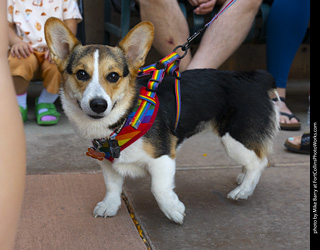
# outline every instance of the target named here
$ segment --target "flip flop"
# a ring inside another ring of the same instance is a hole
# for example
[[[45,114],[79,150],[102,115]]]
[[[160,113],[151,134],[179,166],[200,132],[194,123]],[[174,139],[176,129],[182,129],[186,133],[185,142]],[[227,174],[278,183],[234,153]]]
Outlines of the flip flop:
[[[291,142],[292,140],[293,142],[293,137],[289,137],[286,141],[284,145],[288,150],[298,153],[305,154],[310,154],[310,133],[308,132],[306,133],[304,133],[301,138],[301,142],[300,145],[297,145]]]
[[[293,131],[297,131],[301,129],[301,124],[299,119],[293,114],[286,113],[284,112],[280,112],[280,115],[285,116],[289,118],[289,122],[292,118],[294,118],[299,122],[295,123],[281,123],[280,121],[280,126],[281,130]]]
[[[280,121],[280,126],[281,130],[293,131],[297,131],[301,129],[301,123],[299,119],[293,114],[291,114],[284,112],[280,112],[280,115],[285,116],[289,118],[289,121],[294,118],[299,122],[295,123],[281,123]],[[280,97],[280,101],[286,103],[286,101],[284,97]],[[274,98],[273,101],[279,101],[278,98]]]
[[[35,102],[35,113],[38,125],[54,125],[58,123],[60,115],[60,113],[58,113],[54,104],[52,103],[39,103],[38,105],[38,97]],[[47,121],[43,121],[40,119],[45,116],[53,116],[57,118],[54,120]],[[41,109],[48,109],[48,111],[43,112],[39,114],[39,110]]]

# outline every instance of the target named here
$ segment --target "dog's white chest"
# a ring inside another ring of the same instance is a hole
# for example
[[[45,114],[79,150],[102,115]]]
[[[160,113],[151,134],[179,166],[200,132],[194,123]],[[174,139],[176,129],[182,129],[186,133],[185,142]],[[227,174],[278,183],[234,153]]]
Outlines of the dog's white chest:
[[[120,156],[119,158],[114,160],[112,164],[113,169],[123,176],[138,177],[144,176],[146,172],[146,167],[148,166],[148,162],[152,160],[150,156],[143,150],[143,144],[142,139],[140,139],[135,142],[125,149],[121,151]]]

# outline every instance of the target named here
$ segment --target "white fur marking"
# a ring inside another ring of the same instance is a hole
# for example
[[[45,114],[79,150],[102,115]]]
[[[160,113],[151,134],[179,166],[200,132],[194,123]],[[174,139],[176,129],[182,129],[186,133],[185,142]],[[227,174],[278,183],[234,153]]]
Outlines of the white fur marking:
[[[175,192],[173,191],[174,187],[175,165],[175,161],[168,156],[164,155],[156,159],[154,159],[149,163],[149,167],[148,169],[152,178],[152,185],[151,190],[161,210],[166,216],[169,219],[175,222],[182,225],[185,214],[185,207],[183,203],[179,199]]]
[[[229,156],[235,161],[243,166],[242,172],[240,174],[237,181],[240,185],[228,194],[228,198],[236,200],[241,199],[247,199],[253,192],[259,180],[263,170],[266,166],[268,162],[266,158],[260,159],[253,151],[248,149],[241,143],[232,138],[228,132],[227,134],[222,137],[222,142]]]
[[[83,97],[80,103],[82,109],[86,114],[91,115],[96,115],[96,113],[90,109],[90,101],[95,98],[99,98],[103,99],[107,101],[108,105],[107,109],[101,114],[99,115],[103,116],[107,116],[111,111],[112,107],[112,101],[110,97],[105,91],[102,87],[99,80],[99,52],[97,49],[94,53],[94,69],[92,79],[83,94]]]

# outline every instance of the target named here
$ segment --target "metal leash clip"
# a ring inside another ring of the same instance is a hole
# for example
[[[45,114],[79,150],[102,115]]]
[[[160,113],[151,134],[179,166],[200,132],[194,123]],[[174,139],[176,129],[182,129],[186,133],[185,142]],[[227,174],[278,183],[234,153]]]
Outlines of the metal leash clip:
[[[176,52],[180,47],[183,52],[184,50],[184,54],[179,58],[181,59],[185,57],[187,53],[189,48],[190,48],[191,44],[193,41],[194,40],[206,30],[207,26],[204,26],[204,27],[197,31],[192,35],[188,38],[187,37],[187,42],[185,44],[177,46],[173,51]]]
[[[92,142],[96,151],[99,151],[107,141],[107,139],[103,138],[101,139],[93,139]]]

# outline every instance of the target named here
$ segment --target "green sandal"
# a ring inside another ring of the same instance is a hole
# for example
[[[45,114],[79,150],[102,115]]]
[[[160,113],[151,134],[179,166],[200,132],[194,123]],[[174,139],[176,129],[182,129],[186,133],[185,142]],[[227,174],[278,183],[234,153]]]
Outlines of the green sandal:
[[[19,106],[20,110],[20,112],[23,122],[26,122],[27,120],[27,107],[24,109],[23,107]]]
[[[55,125],[58,123],[60,115],[60,113],[58,113],[54,104],[52,103],[39,103],[38,105],[38,97],[35,102],[35,113],[38,125]],[[40,120],[45,116],[49,116],[47,115],[56,117],[56,120],[48,121],[44,121]],[[39,114],[40,113],[38,113],[40,109],[48,109],[48,111],[43,112]]]

